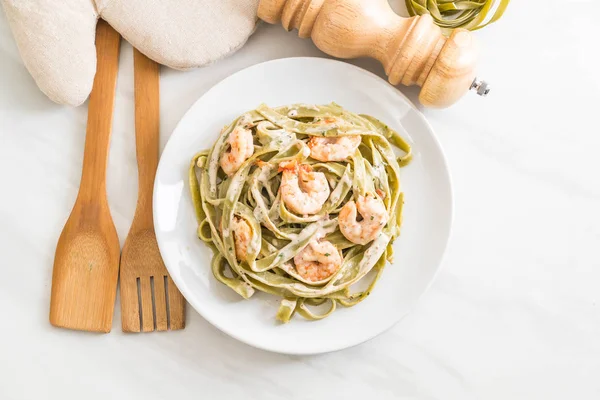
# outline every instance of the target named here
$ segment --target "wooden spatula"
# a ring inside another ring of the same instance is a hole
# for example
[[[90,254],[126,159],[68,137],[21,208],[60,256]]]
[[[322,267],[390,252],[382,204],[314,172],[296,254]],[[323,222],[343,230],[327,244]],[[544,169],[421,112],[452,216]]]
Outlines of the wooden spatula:
[[[82,174],[78,196],[70,216],[64,227],[56,248],[52,282],[50,313],[50,321],[53,325],[71,329],[104,332],[111,330],[119,267],[120,244],[111,218],[106,196],[106,169],[111,131],[113,108],[118,67],[120,35],[101,19],[97,26],[96,38],[97,58],[97,69],[89,102],[88,117]]]
[[[139,180],[138,199],[135,216],[123,249],[121,260],[120,285],[122,322],[122,329],[126,332],[133,332],[175,329],[183,329],[185,325],[185,301],[168,274],[159,251],[155,235],[152,212],[152,198],[154,182],[159,156],[159,65],[142,54],[138,50],[134,50],[135,113],[136,147]]]

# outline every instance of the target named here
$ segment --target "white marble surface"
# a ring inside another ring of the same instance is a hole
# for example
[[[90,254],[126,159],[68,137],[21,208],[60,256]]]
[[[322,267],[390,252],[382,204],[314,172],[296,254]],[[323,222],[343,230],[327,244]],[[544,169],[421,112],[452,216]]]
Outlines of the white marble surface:
[[[367,343],[345,351],[314,357],[289,357],[256,350],[224,336],[189,308],[185,331],[162,334],[126,335],[121,332],[117,305],[113,332],[107,335],[86,334],[51,328],[48,319],[51,268],[56,241],[76,196],[80,173],[87,107],[67,108],[50,103],[37,89],[20,60],[5,19],[0,11],[0,244],[0,399],[184,399],[188,398],[309,399],[329,398],[418,399],[600,399],[600,172],[598,115],[600,111],[600,49],[596,37],[600,3],[595,0],[548,1],[539,9],[539,1],[514,1],[502,21],[476,34],[482,41],[481,76],[493,83],[493,93],[484,100],[471,95],[449,110],[424,110],[446,151],[454,182],[456,207],[454,231],[441,274],[413,313],[388,332]],[[311,43],[277,27],[262,25],[241,52],[207,68],[184,73],[164,69],[162,81],[162,146],[187,108],[212,85],[233,72],[260,61],[289,56],[324,56]],[[108,177],[109,202],[121,241],[125,238],[135,208],[136,180],[133,123],[132,47],[123,45]],[[380,66],[370,61],[357,61],[360,66],[381,74]],[[404,90],[414,99],[417,90]]]

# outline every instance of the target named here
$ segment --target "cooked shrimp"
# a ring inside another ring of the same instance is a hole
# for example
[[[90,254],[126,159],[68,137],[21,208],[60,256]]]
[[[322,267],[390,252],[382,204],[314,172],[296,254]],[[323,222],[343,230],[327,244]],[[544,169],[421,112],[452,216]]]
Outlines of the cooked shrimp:
[[[251,228],[247,221],[239,217],[235,216],[232,222],[231,227],[233,233],[235,246],[235,250],[236,258],[240,261],[246,260],[248,248],[250,242],[252,233]]]
[[[314,172],[311,166],[306,164],[298,165],[296,161],[281,162],[278,169],[283,172],[280,188],[281,192],[281,197],[286,206],[290,208],[293,212],[304,215],[309,214],[315,214],[319,212],[330,194],[330,188],[325,175],[321,172]]]
[[[342,258],[340,252],[331,242],[324,240],[312,240],[307,246],[294,257],[294,262],[297,272],[306,280],[312,282],[317,282],[328,278],[338,271],[342,264]]]
[[[238,170],[245,160],[252,156],[254,152],[253,139],[251,130],[242,125],[238,125],[231,133],[226,142],[230,145],[230,149],[222,154],[220,161],[220,165],[224,172],[229,176],[233,175]]]
[[[347,135],[349,136],[329,137],[320,137],[314,136],[309,140],[308,145],[311,151],[310,156],[317,160],[326,162],[329,161],[341,161],[345,160],[355,152],[361,142],[361,135]]]
[[[360,196],[356,202],[350,201],[343,206],[339,214],[338,218],[340,229],[343,235],[350,241],[357,244],[364,245],[375,239],[380,234],[388,219],[388,215],[383,202],[379,197],[371,195]],[[362,218],[362,221],[357,221],[357,210]]]

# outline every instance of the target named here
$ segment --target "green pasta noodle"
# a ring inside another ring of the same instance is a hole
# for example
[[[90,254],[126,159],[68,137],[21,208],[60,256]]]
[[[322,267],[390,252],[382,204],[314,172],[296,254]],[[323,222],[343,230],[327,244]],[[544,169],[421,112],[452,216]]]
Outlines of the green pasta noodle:
[[[216,279],[248,300],[257,290],[280,297],[281,301],[275,318],[286,324],[296,314],[310,320],[320,320],[332,314],[338,306],[351,307],[363,300],[371,293],[382,274],[387,261],[392,259],[392,243],[399,236],[403,195],[400,189],[400,169],[411,160],[411,146],[396,132],[380,121],[370,116],[355,114],[333,103],[327,105],[296,104],[274,108],[263,105],[239,117],[223,129],[212,148],[197,153],[191,161],[189,171],[191,196],[198,224],[197,236],[213,250],[212,271]],[[307,202],[293,203],[287,190],[288,180],[308,191],[300,181],[300,177],[320,199],[315,212],[298,212],[298,207],[308,207]],[[349,221],[363,229],[354,231],[348,228],[348,211],[354,203],[358,209],[360,218]],[[369,223],[369,217],[360,206],[371,201],[371,210],[379,219]],[[352,292],[350,286],[362,280],[369,280],[364,290]],[[317,149],[331,155],[329,160],[316,155]],[[295,168],[296,175],[285,175],[286,168]],[[236,156],[245,150],[247,155],[233,161],[234,151]],[[322,187],[317,189],[317,174]]]
[[[458,28],[462,28],[470,30],[477,30],[497,21],[501,18],[509,4],[510,0],[405,0],[406,7],[410,16],[429,14],[433,19],[434,23],[440,26],[444,34],[449,36],[454,29]],[[497,6],[489,21],[485,22],[488,15],[494,8],[495,3]]]

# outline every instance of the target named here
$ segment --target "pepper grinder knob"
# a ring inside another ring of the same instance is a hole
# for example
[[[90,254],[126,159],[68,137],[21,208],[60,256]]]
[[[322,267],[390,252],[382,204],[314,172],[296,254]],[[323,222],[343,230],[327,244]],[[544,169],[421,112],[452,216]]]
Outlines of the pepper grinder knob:
[[[489,93],[491,89],[488,83],[484,80],[480,80],[476,77],[473,81],[471,85],[470,90],[476,91],[476,92],[479,96],[486,97]]]

